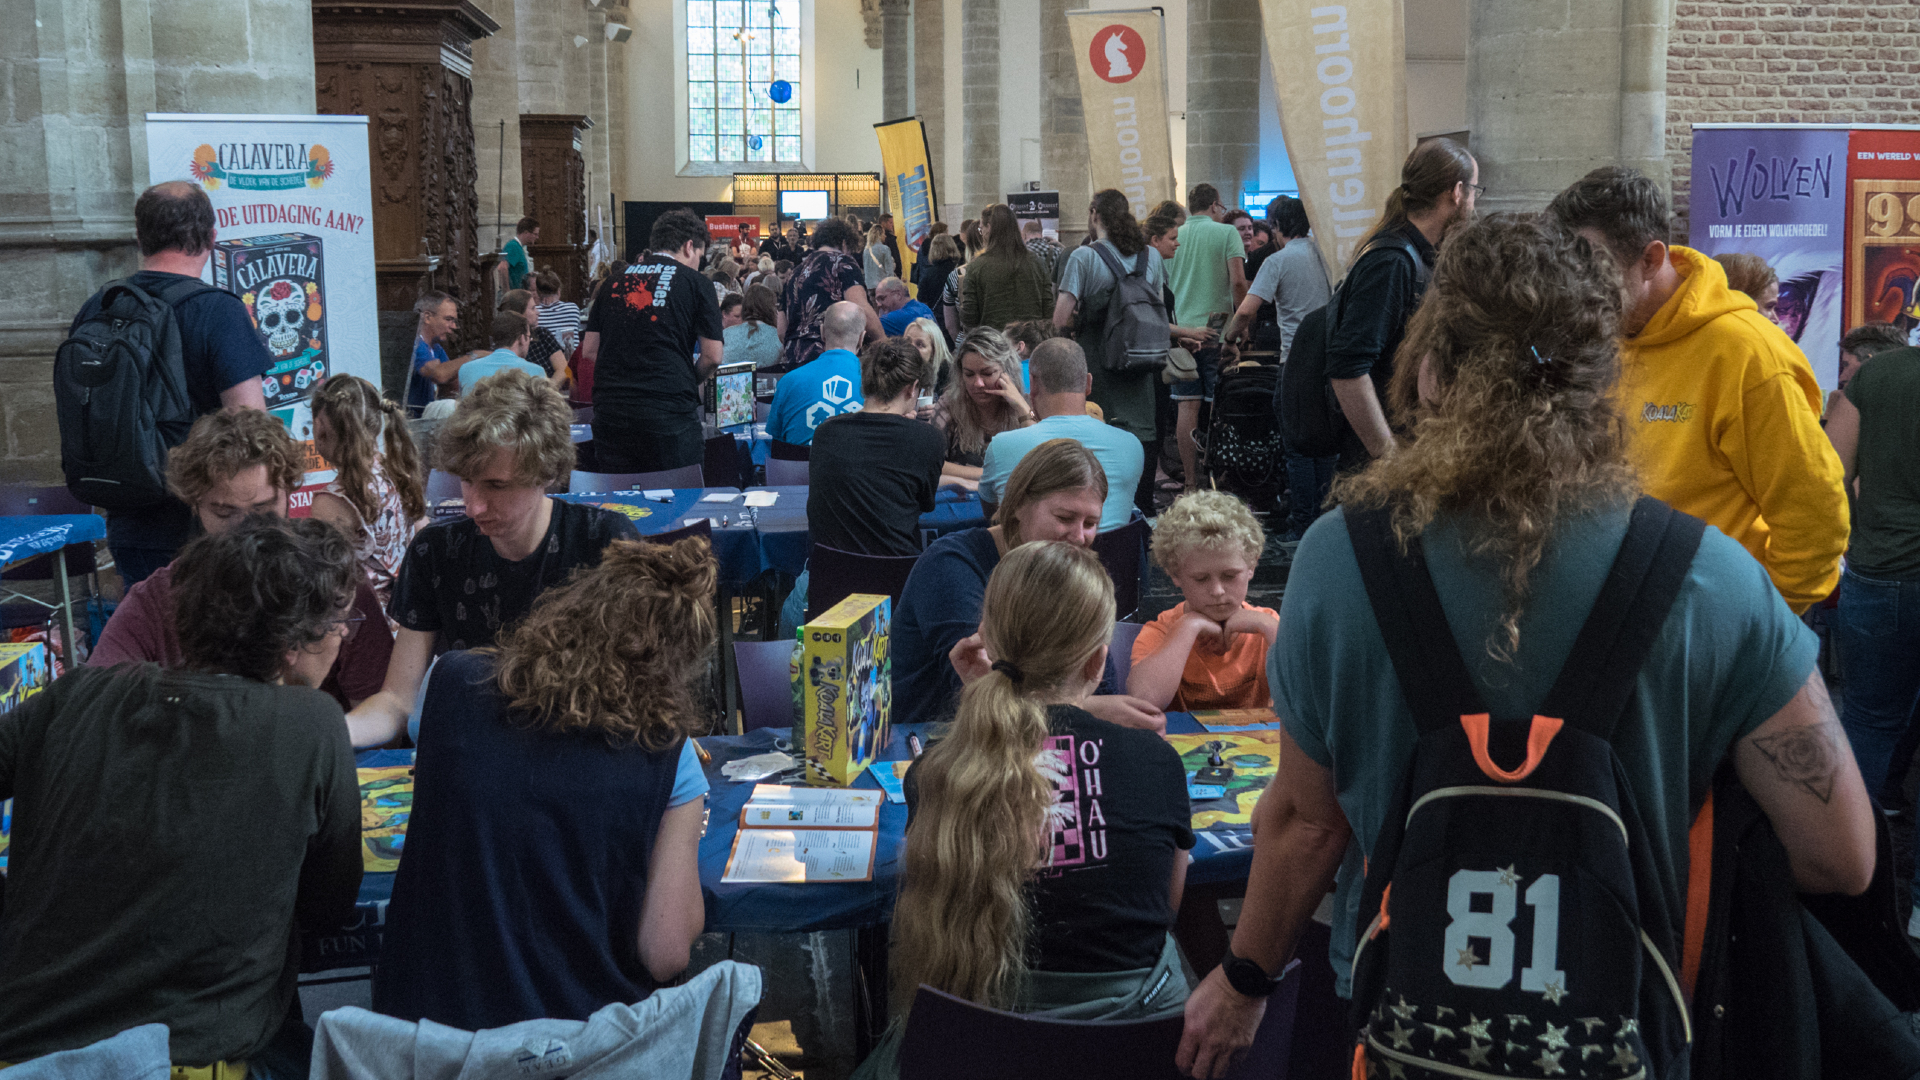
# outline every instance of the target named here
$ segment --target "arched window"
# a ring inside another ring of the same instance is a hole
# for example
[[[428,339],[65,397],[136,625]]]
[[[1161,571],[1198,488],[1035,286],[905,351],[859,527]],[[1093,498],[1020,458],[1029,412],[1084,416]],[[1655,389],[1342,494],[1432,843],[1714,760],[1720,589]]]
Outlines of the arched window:
[[[803,164],[801,79],[802,67],[802,0],[684,0],[687,125],[686,161],[690,164],[765,163]]]

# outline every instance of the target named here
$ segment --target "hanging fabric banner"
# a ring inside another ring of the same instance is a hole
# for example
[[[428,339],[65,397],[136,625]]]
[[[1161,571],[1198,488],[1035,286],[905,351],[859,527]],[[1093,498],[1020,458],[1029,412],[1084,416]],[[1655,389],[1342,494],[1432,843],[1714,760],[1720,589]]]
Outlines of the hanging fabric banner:
[[[1338,280],[1357,253],[1358,246],[1382,221],[1388,196],[1396,187],[1408,146],[1405,88],[1405,42],[1403,0],[1353,0],[1344,4],[1325,4],[1310,0],[1262,0],[1261,7],[1285,143],[1313,231],[1324,260]]]
[[[1167,115],[1166,71],[1163,17],[1156,9],[1130,10],[1078,10],[1065,13],[1075,54],[1088,142],[1090,178],[1094,192],[1114,187],[1127,195],[1135,217],[1144,217],[1149,208],[1165,198],[1177,198]]]
[[[886,178],[888,206],[894,218],[901,265],[897,270],[902,281],[913,283],[918,253],[935,220],[937,203],[934,182],[922,123],[915,118],[874,125]]]

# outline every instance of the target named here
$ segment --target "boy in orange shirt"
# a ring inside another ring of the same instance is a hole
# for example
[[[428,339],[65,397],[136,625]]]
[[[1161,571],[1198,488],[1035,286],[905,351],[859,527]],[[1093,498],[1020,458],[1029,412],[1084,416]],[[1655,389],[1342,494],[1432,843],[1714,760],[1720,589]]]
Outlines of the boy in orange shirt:
[[[1269,708],[1272,700],[1265,669],[1266,654],[1278,631],[1278,612],[1246,603],[1246,592],[1265,539],[1262,527],[1239,499],[1220,491],[1196,490],[1181,496],[1160,518],[1151,542],[1152,557],[1181,589],[1185,600],[1143,627],[1134,644],[1127,692],[1161,707],[1179,710]]]

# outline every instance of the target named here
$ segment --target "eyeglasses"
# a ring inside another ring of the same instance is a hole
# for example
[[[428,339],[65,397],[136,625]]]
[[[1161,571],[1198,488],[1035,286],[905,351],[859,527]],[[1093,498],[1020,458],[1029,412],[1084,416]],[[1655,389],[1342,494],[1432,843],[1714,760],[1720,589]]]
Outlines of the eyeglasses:
[[[1466,186],[1475,192],[1477,197],[1484,197],[1486,193],[1487,189],[1484,185],[1472,183],[1467,183]]]
[[[335,619],[330,621],[330,627],[343,627],[342,638],[343,642],[352,640],[367,616],[358,613]]]

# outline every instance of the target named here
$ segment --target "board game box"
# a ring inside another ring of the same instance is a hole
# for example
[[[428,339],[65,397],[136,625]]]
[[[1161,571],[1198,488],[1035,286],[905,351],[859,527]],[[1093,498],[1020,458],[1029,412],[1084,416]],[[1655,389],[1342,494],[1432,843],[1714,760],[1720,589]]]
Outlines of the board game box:
[[[367,872],[392,872],[396,870],[404,847],[405,833],[411,810],[414,780],[410,766],[389,766],[357,769],[361,798],[361,831],[363,847],[363,869]]]
[[[0,643],[0,714],[8,713],[45,688],[51,680],[48,652],[45,642]],[[6,871],[11,821],[12,799],[0,801],[0,874]]]
[[[888,596],[853,594],[801,628],[796,678],[799,686],[799,709],[796,714],[792,754],[804,764],[804,781],[813,785],[850,786],[887,744],[890,718],[890,636],[891,602]]]
[[[322,239],[315,235],[288,233],[216,241],[212,258],[213,284],[238,295],[246,306],[253,323],[272,356],[273,365],[261,379],[267,407],[272,410],[304,400],[329,371],[327,361]]]

